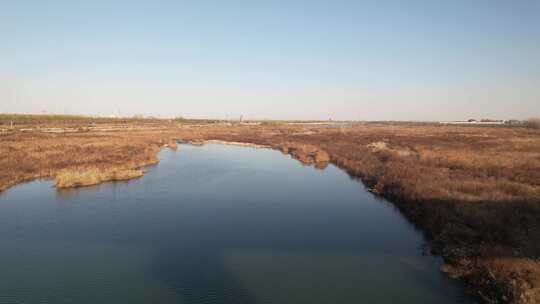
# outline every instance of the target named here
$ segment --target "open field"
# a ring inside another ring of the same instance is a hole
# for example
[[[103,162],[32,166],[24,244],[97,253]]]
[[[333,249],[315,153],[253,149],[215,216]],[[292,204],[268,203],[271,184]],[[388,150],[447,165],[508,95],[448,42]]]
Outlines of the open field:
[[[53,121],[39,125],[44,128],[60,125],[64,128],[81,127],[71,132],[46,133],[34,128],[30,133],[10,129],[0,133],[0,191],[18,183],[38,178],[56,178],[59,187],[89,185],[109,180],[119,180],[137,176],[144,165],[155,163],[160,148],[166,145],[174,147],[176,139],[196,141],[217,140],[256,144],[280,150],[307,164],[313,164],[320,168],[332,163],[348,172],[354,178],[361,179],[375,194],[388,198],[429,238],[433,252],[444,257],[446,262],[443,268],[450,276],[463,278],[478,297],[489,303],[540,303],[540,130],[524,128],[486,127],[419,124],[358,124],[336,125],[265,123],[253,125],[183,121],[157,121],[157,125],[145,125],[145,121],[131,122],[136,128],[114,128],[115,121],[93,122],[103,129],[89,129],[88,121],[64,122]]]

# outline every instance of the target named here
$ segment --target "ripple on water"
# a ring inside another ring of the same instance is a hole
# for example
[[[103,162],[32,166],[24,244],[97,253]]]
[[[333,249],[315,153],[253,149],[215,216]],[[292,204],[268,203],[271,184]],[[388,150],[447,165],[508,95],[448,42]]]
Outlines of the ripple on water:
[[[110,183],[68,192],[56,192],[50,182],[34,182],[15,187],[0,197],[0,303],[185,303],[189,304],[212,303],[395,303],[397,298],[402,303],[465,303],[462,287],[439,273],[440,259],[422,255],[423,238],[390,204],[375,198],[343,172],[332,166],[323,171],[304,166],[277,151],[220,145],[207,145],[202,147],[184,146],[177,151],[165,150],[160,153],[161,162],[142,178],[126,183]]]

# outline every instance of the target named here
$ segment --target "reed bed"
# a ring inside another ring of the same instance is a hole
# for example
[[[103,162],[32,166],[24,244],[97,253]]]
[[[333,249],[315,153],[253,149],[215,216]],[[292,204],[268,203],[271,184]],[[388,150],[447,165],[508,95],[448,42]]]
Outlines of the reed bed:
[[[433,252],[446,258],[443,270],[451,276],[463,278],[479,298],[487,303],[540,303],[540,130],[520,127],[498,127],[446,126],[430,124],[353,124],[343,127],[276,124],[245,125],[239,124],[164,124],[162,129],[106,132],[82,132],[59,134],[46,134],[38,132],[6,132],[0,135],[0,191],[18,183],[38,178],[56,177],[58,187],[87,185],[109,180],[119,180],[140,176],[142,166],[157,162],[157,154],[162,146],[176,147],[176,138],[198,141],[213,140],[248,143],[271,147],[291,155],[301,161],[323,168],[328,161],[348,172],[352,178],[360,179],[371,191],[392,201],[428,238]]]

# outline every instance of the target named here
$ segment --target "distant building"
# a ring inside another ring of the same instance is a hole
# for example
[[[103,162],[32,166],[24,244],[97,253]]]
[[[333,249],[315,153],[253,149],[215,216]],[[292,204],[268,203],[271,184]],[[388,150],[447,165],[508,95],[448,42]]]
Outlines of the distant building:
[[[505,121],[504,120],[504,124],[513,125],[517,125],[522,124],[522,122],[518,120],[514,119],[510,119]]]

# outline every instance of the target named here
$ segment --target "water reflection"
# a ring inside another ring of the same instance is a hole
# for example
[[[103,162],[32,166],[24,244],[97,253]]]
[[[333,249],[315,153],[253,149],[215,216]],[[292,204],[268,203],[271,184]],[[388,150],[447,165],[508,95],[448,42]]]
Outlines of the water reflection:
[[[461,286],[438,273],[439,259],[422,254],[423,237],[392,207],[383,201],[379,201],[343,172],[330,165],[323,171],[304,166],[274,151],[215,145],[201,147],[183,145],[178,152],[166,150],[161,153],[162,162],[142,178],[126,183],[113,183],[67,191],[53,191],[50,182],[29,183],[12,189],[0,199],[0,238],[2,269],[0,282],[0,303],[22,302],[79,303],[355,303],[421,303],[464,303]]]

